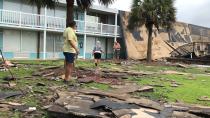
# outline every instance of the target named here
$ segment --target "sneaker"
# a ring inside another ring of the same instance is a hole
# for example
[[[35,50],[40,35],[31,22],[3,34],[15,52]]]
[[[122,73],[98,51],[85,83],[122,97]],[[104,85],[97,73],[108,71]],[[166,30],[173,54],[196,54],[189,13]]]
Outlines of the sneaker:
[[[63,82],[66,84],[69,84],[69,80],[65,80],[64,78]]]

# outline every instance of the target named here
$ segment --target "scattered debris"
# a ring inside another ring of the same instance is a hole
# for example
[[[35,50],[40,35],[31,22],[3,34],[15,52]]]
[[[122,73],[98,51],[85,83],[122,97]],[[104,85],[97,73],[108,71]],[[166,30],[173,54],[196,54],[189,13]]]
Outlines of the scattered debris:
[[[91,105],[90,108],[95,109],[101,109],[101,108],[105,110],[109,110],[113,111],[111,110],[127,109],[138,109],[139,107],[137,105],[125,103],[126,102],[122,103],[124,102],[120,103],[116,102],[106,99],[102,99],[98,101]],[[125,115],[124,113],[123,115]]]
[[[169,70],[168,71],[164,71],[163,74],[171,74],[184,75],[188,75],[190,73],[184,73],[175,71]]]
[[[43,83],[40,82],[35,85],[39,86],[47,86]]]
[[[13,81],[17,79],[13,77],[7,77],[9,76],[5,77],[4,76],[3,80],[8,81]]]
[[[164,85],[156,84],[149,84],[149,86],[158,87],[166,87]]]
[[[118,88],[114,90],[112,90],[112,93],[124,94],[138,92],[152,92],[154,88],[150,86],[144,86],[140,87],[140,86],[135,84],[131,85],[127,84],[129,85],[115,85],[110,87],[114,88]]]
[[[187,112],[173,111],[172,118],[203,118],[198,116],[197,116],[193,114],[191,114]]]
[[[197,100],[202,101],[209,101],[210,103],[210,97],[206,96],[203,96]]]
[[[15,91],[17,92],[0,92],[0,99],[4,99],[14,97],[23,95],[24,94],[20,91]]]
[[[171,87],[179,87],[179,85],[175,84],[171,84]]]
[[[178,64],[180,63],[176,64],[177,67],[184,68],[188,68],[188,66],[183,64]]]
[[[16,85],[16,83],[12,82],[10,82],[7,84],[11,87],[17,86]]]
[[[130,116],[135,114],[135,112],[134,112],[130,109],[120,109],[118,110],[112,110],[113,114],[118,118],[130,118],[133,116]]]
[[[12,108],[13,110],[17,110],[23,112],[31,112],[36,111],[36,107],[30,107],[26,105],[19,105],[17,106],[13,106]]]

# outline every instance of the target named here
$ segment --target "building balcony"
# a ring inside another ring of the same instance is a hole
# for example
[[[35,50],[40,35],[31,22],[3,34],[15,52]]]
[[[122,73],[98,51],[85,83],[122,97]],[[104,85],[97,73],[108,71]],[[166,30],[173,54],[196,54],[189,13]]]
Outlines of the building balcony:
[[[64,18],[48,16],[35,14],[21,12],[6,10],[0,9],[0,27],[15,28],[25,29],[34,30],[39,30],[44,31],[44,30],[48,31],[57,32],[63,32],[66,25],[66,19]],[[120,27],[118,26],[107,24],[100,23],[88,22],[77,20],[75,20],[77,24],[77,33],[80,34],[96,35],[100,36],[119,37],[120,35]]]

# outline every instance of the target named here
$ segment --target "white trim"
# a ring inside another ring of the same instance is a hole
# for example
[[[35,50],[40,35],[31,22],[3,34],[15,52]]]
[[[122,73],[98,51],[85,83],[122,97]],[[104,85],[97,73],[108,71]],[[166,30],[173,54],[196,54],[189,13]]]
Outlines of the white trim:
[[[114,41],[117,41],[117,29],[118,27],[117,22],[118,18],[118,14],[116,12],[115,17],[115,36]]]
[[[84,42],[83,46],[84,50],[83,57],[85,60],[86,56],[86,50],[87,36],[85,32],[84,34],[84,40],[83,44]],[[84,16],[84,21],[86,21],[87,17],[87,11],[85,9]],[[86,31],[86,22],[84,22],[84,31]]]
[[[46,32],[47,24],[47,15],[46,17],[47,13],[47,8],[45,6],[45,21],[44,25],[45,23],[44,32],[43,45],[43,58],[45,61],[46,57],[46,36],[47,30]]]
[[[20,30],[20,51],[21,53],[23,49],[21,48],[23,48],[22,43],[23,42],[22,38],[23,38],[22,34],[22,30]]]

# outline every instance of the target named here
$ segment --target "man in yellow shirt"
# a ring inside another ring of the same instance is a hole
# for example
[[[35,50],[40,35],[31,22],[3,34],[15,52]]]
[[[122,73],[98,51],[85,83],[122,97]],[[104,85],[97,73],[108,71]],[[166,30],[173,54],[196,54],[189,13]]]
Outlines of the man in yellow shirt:
[[[76,33],[76,22],[74,21],[72,22],[68,24],[67,23],[67,28],[65,30],[63,34],[64,40],[63,53],[65,57],[64,68],[65,66],[65,77],[64,81],[66,82],[70,80],[71,78],[72,73],[73,69],[73,66],[76,55],[80,54],[79,53],[78,46],[77,48],[78,44]]]

